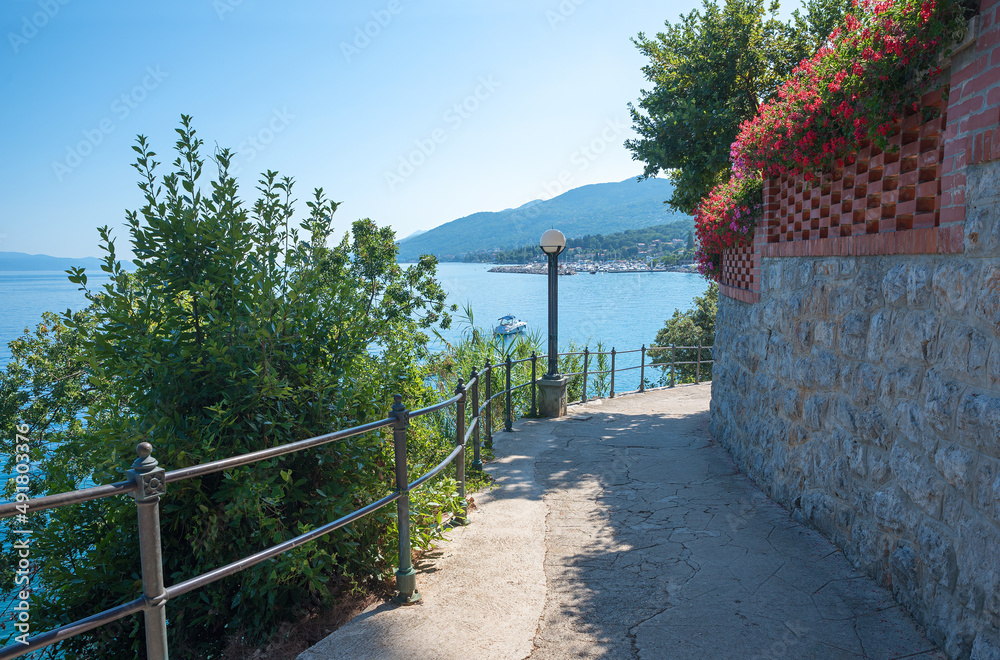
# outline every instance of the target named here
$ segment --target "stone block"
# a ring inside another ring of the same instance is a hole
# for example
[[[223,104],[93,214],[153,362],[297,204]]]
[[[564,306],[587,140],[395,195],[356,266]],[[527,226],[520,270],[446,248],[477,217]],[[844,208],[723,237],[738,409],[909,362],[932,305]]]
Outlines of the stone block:
[[[972,328],[969,337],[968,375],[974,380],[978,382],[983,382],[987,375],[987,371],[991,353],[996,351],[996,342],[977,330]]]
[[[1000,458],[1000,401],[1000,397],[977,391],[973,391],[962,397],[959,403],[957,417],[957,431],[956,438],[965,445],[975,449],[981,453],[993,458]]]
[[[892,476],[888,454],[883,451],[873,449],[869,449],[867,453],[868,465],[867,469],[870,483],[875,486],[881,486],[887,482]]]
[[[1000,266],[990,266],[984,268],[981,274],[979,286],[976,292],[975,307],[976,316],[982,320],[995,336],[1000,337]]]
[[[840,318],[850,311],[854,309],[854,294],[851,285],[832,287],[829,296],[828,313],[831,317]]]
[[[888,556],[889,546],[887,537],[874,525],[868,521],[858,519],[852,527],[851,532],[851,540],[856,549],[859,566],[871,573],[878,573],[881,569]]]
[[[898,264],[889,270],[884,277],[881,284],[885,303],[892,306],[902,306],[906,304],[908,276],[908,269],[906,264]]]
[[[974,612],[980,612],[984,607],[996,612],[1000,598],[1000,534],[995,527],[978,516],[971,515],[965,517],[959,525],[956,544],[957,556],[961,559],[955,593],[965,607]]]
[[[878,368],[868,363],[858,363],[844,371],[844,387],[846,391],[850,392],[853,400],[857,403],[864,406],[873,406],[877,404],[880,398],[882,373]]]
[[[898,541],[896,547],[891,554],[889,560],[889,565],[893,578],[893,595],[910,609],[913,610],[913,596],[921,579],[921,568],[918,556],[912,544],[905,541]]]
[[[910,500],[931,517],[937,519],[941,518],[941,507],[944,489],[944,482],[930,467],[923,458],[917,454],[913,446],[903,442],[896,442],[891,451],[890,460],[893,473],[900,488],[909,496]]]
[[[827,426],[826,421],[829,408],[829,396],[822,394],[818,394],[804,398],[802,406],[803,414],[803,420],[810,431],[819,431]]]
[[[989,359],[987,363],[986,376],[988,385],[994,388],[1000,388],[1000,346],[994,342],[991,346],[990,355]]]
[[[875,309],[883,305],[885,299],[882,292],[882,277],[876,268],[866,268],[861,270],[855,278],[853,283],[855,288],[855,304],[857,308],[870,311]]]
[[[933,268],[925,264],[919,264],[910,267],[907,274],[907,302],[908,306],[922,308],[930,305],[932,298],[932,286]]]
[[[1000,217],[1000,210],[997,206],[983,207],[970,206],[966,209],[965,230],[965,254],[969,257],[996,256],[1000,250],[1000,229],[998,221]]]
[[[940,340],[937,344],[934,358],[935,368],[943,371],[952,377],[966,375],[968,371],[969,356],[971,341],[972,328],[960,322],[952,322],[944,321],[940,328]]]
[[[976,268],[968,263],[951,261],[942,265],[935,271],[932,284],[936,310],[947,313],[963,313],[975,291]]]
[[[953,428],[960,399],[964,386],[961,382],[952,380],[935,370],[929,370],[924,380],[924,385],[926,396],[924,405],[926,413],[926,421],[935,429],[946,432]]]
[[[872,499],[875,520],[885,529],[900,532],[910,527],[915,518],[912,507],[907,500],[905,493],[899,488],[894,485],[876,492]]]
[[[980,631],[975,638],[971,650],[970,660],[1000,660],[1000,642],[995,635],[996,631],[992,635],[984,631]]]
[[[828,282],[820,282],[814,281],[808,289],[807,297],[806,311],[812,316],[821,318],[827,316],[829,309],[830,298],[831,292],[836,289]]]
[[[809,351],[813,342],[813,334],[814,322],[810,320],[800,320],[791,323],[791,328],[796,348],[801,351]]]
[[[839,434],[840,445],[846,466],[856,477],[865,478],[867,462],[865,457],[866,451],[866,445],[857,441],[854,437],[850,436],[841,432]]]
[[[837,259],[819,259],[814,264],[814,272],[817,277],[822,278],[836,278],[839,272],[839,263]]]
[[[841,279],[852,279],[858,271],[858,262],[857,258],[839,258],[839,273],[838,277]]]
[[[946,443],[939,447],[934,455],[934,463],[937,470],[947,482],[962,492],[966,492],[971,483],[976,465],[978,454],[970,451],[966,448],[953,443]]]
[[[897,316],[896,333],[900,338],[899,343],[899,355],[905,358],[927,362],[934,354],[938,336],[939,322],[936,315],[932,312],[926,311],[911,311],[904,315]]]
[[[1000,522],[1000,472],[997,461],[989,458],[983,457],[976,467],[973,502],[978,511],[992,521]]]
[[[957,561],[952,539],[954,535],[948,528],[934,521],[924,520],[918,528],[917,537],[920,557],[930,576],[946,588],[950,589],[954,586],[957,576]]]
[[[914,399],[918,397],[921,390],[924,370],[902,365],[883,379],[883,397],[888,404],[902,399]]]
[[[806,520],[826,535],[831,536],[846,535],[847,530],[839,528],[837,520],[837,504],[835,499],[829,495],[819,490],[814,490],[801,495],[801,510]]]
[[[839,328],[841,352],[850,357],[860,358],[865,355],[867,348],[868,333],[870,317],[866,314],[858,312],[851,312],[845,316]]]
[[[820,390],[831,390],[837,387],[840,370],[840,360],[836,354],[828,350],[814,347],[810,355],[813,372],[811,375],[811,381],[815,389]]]
[[[813,338],[815,343],[826,348],[834,348],[836,341],[836,330],[837,326],[834,321],[820,320],[815,323],[813,331]]]
[[[867,357],[870,361],[878,363],[884,361],[886,357],[896,349],[896,337],[893,331],[891,310],[883,309],[872,315],[869,328],[867,352]]]

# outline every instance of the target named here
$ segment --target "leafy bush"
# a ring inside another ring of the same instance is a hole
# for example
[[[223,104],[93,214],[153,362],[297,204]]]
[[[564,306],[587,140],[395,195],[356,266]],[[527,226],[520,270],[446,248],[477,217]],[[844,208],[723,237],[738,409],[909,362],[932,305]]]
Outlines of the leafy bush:
[[[31,482],[33,495],[122,480],[140,441],[150,441],[160,464],[170,470],[270,447],[386,417],[396,392],[411,409],[437,401],[438,393],[427,384],[425,329],[450,322],[432,257],[404,270],[397,265],[393,232],[366,219],[357,221],[339,242],[329,245],[337,203],[315,190],[300,234],[293,226],[293,181],[269,171],[261,178],[253,205],[244,204],[230,169],[231,151],[216,152],[217,175],[203,191],[201,142],[186,115],[180,125],[172,171],[160,177],[155,154],[141,135],[134,149],[145,205],[126,219],[137,271],[128,274],[120,264],[109,228],[99,230],[109,284],[93,290],[83,269],[73,269],[69,277],[84,289],[91,305],[79,314],[47,315],[35,331],[11,343],[13,358],[0,379],[0,446],[10,457],[15,423],[28,424],[38,471]],[[166,584],[176,583],[286,540],[382,497],[393,488],[391,429],[169,486],[160,506]],[[388,574],[395,562],[394,511],[389,507],[321,539],[168,603],[170,647],[177,657],[217,658],[227,634],[241,629],[253,643],[265,639],[278,622],[330,604],[333,587]],[[33,624],[44,631],[135,598],[141,591],[135,506],[129,497],[114,497],[56,510],[31,518],[35,530]],[[139,616],[64,641],[60,650],[65,658],[142,657],[145,651]],[[453,482],[444,479],[414,497],[414,538],[424,545],[438,532],[441,514],[458,506]],[[437,463],[452,449],[453,438],[441,436],[442,418],[416,418],[409,436],[412,475]],[[3,532],[4,547],[10,549],[11,533]],[[8,549],[4,567],[16,566]]]
[[[715,339],[715,324],[718,299],[718,284],[712,283],[704,295],[694,297],[694,307],[686,311],[675,310],[673,315],[657,333],[654,344],[658,346],[713,346]],[[651,349],[648,354],[652,361],[661,371],[657,384],[663,386],[671,384],[671,361],[684,362],[693,362],[698,360],[698,349],[676,349],[672,352],[668,349]],[[695,364],[676,365],[673,371],[674,383],[692,383],[696,381],[697,368]],[[700,379],[705,382],[712,379],[712,364],[702,364],[700,370]],[[702,349],[702,360],[710,360],[713,353],[707,349]]]

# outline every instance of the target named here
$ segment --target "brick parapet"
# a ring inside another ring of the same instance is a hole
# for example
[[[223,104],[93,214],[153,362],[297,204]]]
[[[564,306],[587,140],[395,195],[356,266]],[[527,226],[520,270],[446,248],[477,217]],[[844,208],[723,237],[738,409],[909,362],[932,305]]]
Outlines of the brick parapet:
[[[965,240],[967,167],[1000,158],[1000,0],[983,1],[979,15],[970,22],[970,30],[951,56],[948,85],[924,95],[921,106],[939,115],[922,122],[924,110],[907,114],[890,137],[891,148],[883,152],[871,145],[862,144],[854,162],[820,175],[816,183],[806,182],[802,176],[765,180],[763,195],[764,214],[753,242],[753,250],[763,258],[961,253]],[[756,279],[750,283],[722,280],[729,290],[761,291],[758,266]],[[737,299],[746,301],[747,295],[739,294]]]

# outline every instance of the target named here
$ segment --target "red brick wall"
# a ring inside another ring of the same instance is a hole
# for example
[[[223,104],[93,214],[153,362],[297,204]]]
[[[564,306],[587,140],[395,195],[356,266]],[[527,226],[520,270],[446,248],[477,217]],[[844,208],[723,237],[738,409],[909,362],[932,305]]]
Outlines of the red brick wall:
[[[932,116],[923,122],[924,112],[910,112],[898,125],[885,152],[867,143],[860,146],[854,163],[822,174],[817,181],[807,182],[800,176],[765,180],[764,190],[764,217],[758,225],[753,248],[742,248],[724,256],[720,292],[746,302],[756,302],[760,295],[760,258],[784,257],[956,253],[964,251],[966,166],[1000,158],[1000,0],[984,0],[971,32],[954,55],[948,86],[924,96],[922,103]]]

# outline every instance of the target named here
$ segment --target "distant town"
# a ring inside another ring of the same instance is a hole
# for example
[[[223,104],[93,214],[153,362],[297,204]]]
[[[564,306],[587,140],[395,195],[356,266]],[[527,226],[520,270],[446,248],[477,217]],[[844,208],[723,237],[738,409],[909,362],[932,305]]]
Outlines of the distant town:
[[[561,269],[571,273],[582,272],[591,272],[682,271],[690,271],[693,267],[696,244],[693,231],[678,223],[616,233],[609,235],[590,235],[568,239],[566,249],[560,258]],[[515,266],[511,268],[504,266],[496,268],[490,272],[520,272],[527,273],[544,272],[545,257],[536,246],[524,246],[516,249],[483,251],[466,255],[464,260]]]

